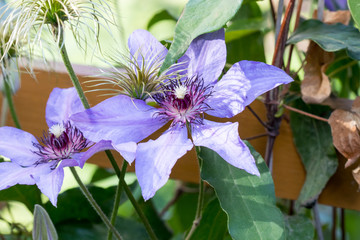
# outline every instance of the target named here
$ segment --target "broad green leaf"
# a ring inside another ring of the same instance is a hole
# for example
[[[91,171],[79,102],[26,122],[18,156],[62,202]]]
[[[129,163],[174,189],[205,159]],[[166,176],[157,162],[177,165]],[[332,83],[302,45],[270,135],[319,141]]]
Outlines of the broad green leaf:
[[[147,27],[148,31],[152,26],[161,21],[168,20],[172,20],[176,22],[177,20],[177,18],[175,16],[171,15],[169,11],[165,10],[160,10],[162,11],[157,12],[150,20],[148,23]]]
[[[214,0],[210,1],[196,0],[189,0],[185,7],[181,16],[179,19],[175,29],[174,39],[169,51],[161,68],[162,72],[172,64],[176,62],[178,58],[182,56],[190,44],[193,39],[202,34],[217,30],[224,26],[236,13],[241,6],[242,0]]]
[[[94,240],[98,240],[107,239],[108,230],[104,224],[95,224],[84,221],[79,221],[74,220],[70,221],[62,222],[55,225],[58,231],[59,239],[72,239],[76,240],[79,239]],[[122,237],[122,240],[148,239],[147,233],[143,225],[136,220],[118,217],[116,221],[115,227],[120,233]]]
[[[58,236],[55,228],[46,210],[39,205],[35,205],[34,215],[34,219],[33,234],[32,232],[33,239],[42,240],[57,240]]]
[[[18,201],[24,203],[27,208],[33,213],[34,209],[35,204],[41,204],[41,194],[39,189],[34,185],[16,185],[14,186],[0,191],[0,201]]]
[[[183,193],[177,200],[173,207],[168,211],[171,211],[171,216],[168,222],[171,228],[174,232],[174,234],[183,233],[188,230],[191,226],[195,216],[197,203],[198,195],[197,193]],[[196,191],[199,188],[195,188]]]
[[[94,223],[101,222],[100,218],[88,201],[82,193],[79,188],[74,188],[66,191],[58,196],[58,201],[57,208],[53,207],[50,202],[45,204],[45,208],[49,214],[52,220],[55,224],[62,221],[68,221],[72,219],[83,220],[89,221]],[[116,190],[116,186],[111,187],[104,189],[99,187],[91,186],[87,186],[90,192],[103,211],[106,215],[110,215],[113,207],[113,203]],[[125,194],[122,193],[120,203],[126,202],[127,198]],[[132,190],[138,185],[133,184],[129,186]]]
[[[298,199],[296,203],[296,207],[303,206],[311,207],[323,189],[330,178],[335,172],[338,166],[338,162],[333,144],[330,126],[326,123],[291,111],[291,119],[290,123],[296,148],[299,153],[306,170],[306,178]],[[307,105],[300,99],[295,102],[294,107],[304,111],[326,117],[328,114],[329,109],[319,106],[311,105]]]
[[[285,219],[286,227],[287,239],[296,240],[313,240],[314,238],[314,227],[311,220],[307,217],[302,215],[296,215],[292,216],[286,216]]]
[[[273,180],[264,160],[250,145],[248,145],[257,163],[258,168],[261,174],[261,178],[250,174],[245,171],[232,166],[225,161],[215,152],[207,148],[201,147],[199,157],[204,160],[201,172],[202,179],[208,182],[214,188],[223,210],[227,213],[229,233],[234,240],[243,239],[285,239],[285,226],[283,217],[281,212],[276,206]]]
[[[97,181],[100,181],[113,176],[115,175],[114,171],[111,169],[109,169],[98,167],[94,173],[91,179],[90,183],[93,183]]]
[[[225,38],[227,50],[227,63],[233,64],[241,60],[265,61],[263,38],[264,21],[262,19],[262,13],[259,7],[256,2],[250,2],[246,3],[243,3],[241,7],[237,13],[231,21],[225,33]]]
[[[209,202],[204,210],[199,224],[190,239],[193,240],[211,240],[213,239],[220,240],[224,239],[225,235],[227,232],[227,216],[225,212],[221,208],[218,200],[219,199],[215,198]]]
[[[360,2],[357,0],[348,0],[348,5],[352,16],[355,21],[360,28]]]
[[[139,199],[139,204],[141,208],[148,220],[151,226],[159,240],[163,240],[170,239],[172,235],[171,231],[168,228],[158,214],[152,202],[152,199],[149,200],[145,202],[144,201],[142,197],[140,201]]]
[[[311,20],[303,21],[291,37],[288,39],[287,44],[294,44],[305,39],[309,39],[315,42],[324,50],[329,52],[333,52],[345,49],[348,55],[353,59],[360,60],[360,35],[359,30],[352,26],[347,26],[339,23],[337,24],[331,25],[323,23],[317,20]]]

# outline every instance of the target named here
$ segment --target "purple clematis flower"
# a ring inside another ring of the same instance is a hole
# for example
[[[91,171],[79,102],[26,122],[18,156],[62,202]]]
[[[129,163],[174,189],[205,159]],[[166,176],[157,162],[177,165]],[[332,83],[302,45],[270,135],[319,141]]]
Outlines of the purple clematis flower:
[[[109,140],[116,144],[128,141],[140,142],[168,122],[171,122],[170,127],[157,139],[137,144],[135,168],[145,201],[150,198],[167,182],[172,168],[178,159],[195,146],[204,146],[216,151],[225,161],[254,175],[260,175],[254,160],[247,146],[243,143],[238,134],[238,123],[227,122],[222,124],[205,119],[206,114],[223,118],[229,118],[238,114],[257,97],[267,91],[277,86],[293,81],[285,72],[278,68],[260,62],[242,61],[233,65],[219,82],[217,81],[224,67],[226,60],[226,49],[223,29],[215,32],[200,36],[193,41],[184,55],[178,61],[184,68],[185,76],[180,79],[170,79],[161,85],[161,91],[152,96],[159,108],[149,106],[145,102],[122,95],[109,98],[96,106],[81,113],[74,114],[71,119],[87,138],[93,141]],[[137,46],[146,46],[150,53],[144,60],[150,59],[157,54],[158,43],[154,44],[153,36],[141,30],[141,37],[137,35]],[[191,136],[189,140],[187,125],[191,128]]]
[[[325,0],[325,5],[330,11],[343,10],[348,10],[347,1],[348,0]]]
[[[37,139],[31,134],[22,130],[11,127],[0,127],[0,155],[10,158],[11,162],[4,162],[0,163],[0,190],[8,188],[17,184],[31,185],[36,184],[41,191],[48,197],[55,207],[57,202],[57,197],[61,189],[64,176],[64,167],[73,166],[78,166],[82,168],[86,160],[99,151],[111,148],[110,142],[102,141],[93,146],[86,152],[80,152],[92,143],[85,138],[80,130],[69,121],[69,117],[74,113],[84,111],[83,107],[74,88],[64,89],[55,88],[50,95],[46,108],[46,120],[49,127],[48,133],[44,133],[43,138]]]

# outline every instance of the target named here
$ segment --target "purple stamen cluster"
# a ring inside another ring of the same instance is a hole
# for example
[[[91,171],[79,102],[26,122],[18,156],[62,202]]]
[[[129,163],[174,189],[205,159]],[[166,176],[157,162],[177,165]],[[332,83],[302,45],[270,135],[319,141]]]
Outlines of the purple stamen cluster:
[[[202,124],[205,112],[211,109],[209,105],[205,103],[205,100],[211,95],[213,86],[205,86],[203,79],[197,77],[189,78],[184,81],[175,80],[171,80],[168,84],[162,86],[162,92],[154,95],[154,100],[161,106],[161,110],[156,114],[168,121],[173,119],[172,126],[178,123],[182,125],[186,125],[186,122],[191,123],[195,123]]]
[[[50,132],[44,132],[43,137],[39,139],[39,143],[32,143],[39,150],[33,152],[41,158],[35,162],[35,166],[36,165],[44,163],[53,162],[51,169],[55,169],[60,161],[64,159],[70,159],[73,153],[78,153],[89,145],[89,141],[84,137],[81,131],[77,128],[71,125],[70,122],[66,122],[63,126],[64,130],[61,135],[57,136]]]

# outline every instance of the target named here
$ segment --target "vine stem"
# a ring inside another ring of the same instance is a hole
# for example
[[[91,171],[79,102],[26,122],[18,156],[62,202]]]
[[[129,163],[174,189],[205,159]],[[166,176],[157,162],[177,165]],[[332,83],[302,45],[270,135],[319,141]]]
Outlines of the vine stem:
[[[203,181],[200,176],[199,191],[199,193],[198,197],[197,206],[195,217],[192,225],[190,230],[185,239],[185,240],[189,240],[197,227],[198,226],[202,216],[202,211],[204,200],[204,181]],[[198,148],[196,147],[194,147],[196,155],[196,158],[198,162],[199,166],[199,170],[201,170],[202,164],[203,159],[198,157],[199,153]],[[186,125],[187,127],[190,140],[193,142],[192,136],[191,133],[191,128],[188,122]]]
[[[104,150],[111,164],[115,171],[117,176],[119,179],[120,183],[123,187],[125,192],[136,211],[143,223],[148,233],[153,240],[157,239],[157,238],[152,228],[137,202],[128,186],[124,180],[121,176],[121,172],[117,163],[110,150]],[[80,84],[79,80],[72,66],[67,53],[63,37],[63,31],[61,27],[57,30],[61,31],[58,46],[65,66],[69,74],[71,80],[74,86],[85,109],[89,109],[90,106]]]
[[[293,111],[306,116],[316,119],[321,121],[328,122],[328,119],[309,113],[303,111],[292,107],[285,104],[283,104],[283,107],[291,111]]]
[[[16,127],[16,128],[21,129],[21,126],[17,115],[13,101],[11,89],[9,82],[8,76],[4,70],[5,69],[2,69],[3,75],[3,81],[5,94],[6,100],[8,104],[11,116]]]
[[[119,233],[115,228],[110,222],[99,206],[94,199],[91,194],[81,180],[74,167],[70,167],[70,169],[74,177],[78,183],[82,192],[86,197],[98,214],[102,220],[113,233],[116,237],[117,239],[121,240],[121,237]]]
[[[120,205],[121,194],[122,190],[122,185],[120,180],[119,179],[118,185],[116,191],[114,203],[113,210],[111,216],[111,223],[113,226],[115,225],[117,213]],[[121,179],[124,179],[128,164],[124,159],[123,162],[120,178],[121,176]],[[111,232],[109,228],[108,237],[107,239],[110,240],[112,239],[112,230]]]

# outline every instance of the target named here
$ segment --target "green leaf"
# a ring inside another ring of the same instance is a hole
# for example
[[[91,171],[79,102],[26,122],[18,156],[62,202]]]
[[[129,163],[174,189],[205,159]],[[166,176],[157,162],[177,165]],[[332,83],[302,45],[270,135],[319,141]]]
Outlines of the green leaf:
[[[149,201],[144,202],[143,198],[140,198],[139,203],[140,206],[145,215],[149,221],[150,224],[155,233],[155,234],[160,240],[164,239],[170,239],[172,235],[171,231],[168,228],[158,214],[152,202],[152,199],[148,200]]]
[[[88,201],[82,193],[79,188],[74,188],[66,191],[58,196],[58,201],[57,208],[53,207],[49,201],[45,206],[45,208],[49,214],[51,218],[55,224],[62,221],[68,221],[72,219],[82,220],[86,220],[92,222],[101,222],[100,218]],[[104,189],[99,187],[91,186],[87,186],[90,192],[103,211],[106,215],[110,215],[113,207],[113,203],[116,190],[116,186],[111,187]],[[125,194],[122,193],[120,203],[126,202],[127,198]],[[132,190],[137,187],[137,183],[130,185],[130,187]]]
[[[314,238],[314,227],[311,220],[307,217],[302,215],[296,215],[292,216],[286,216],[285,218],[287,237],[287,239],[296,240],[313,240]]]
[[[209,202],[203,212],[203,214],[199,224],[190,239],[193,240],[210,240],[215,239],[219,240],[224,239],[225,235],[227,232],[227,216],[225,212],[221,208],[218,199],[214,198],[211,202]]]
[[[357,0],[348,0],[348,5],[352,16],[354,20],[360,28],[360,2]]]
[[[333,52],[345,49],[348,55],[353,59],[360,60],[360,35],[359,30],[352,26],[347,26],[339,23],[337,24],[329,25],[316,20],[311,19],[303,22],[289,39],[288,38],[287,44],[294,44],[305,39],[309,39],[315,42],[324,50],[329,52]]]
[[[261,11],[259,7],[256,2],[250,2],[246,3],[243,3],[241,7],[237,13],[234,17],[226,30],[225,34],[225,38],[227,50],[227,63],[233,64],[241,60],[247,60],[260,61],[265,62],[265,57],[263,39],[263,35],[262,31],[264,28],[264,23]]]
[[[108,230],[104,224],[95,224],[84,221],[79,221],[73,220],[71,221],[62,222],[55,225],[58,231],[59,239],[75,239],[98,240],[107,239]],[[147,232],[142,224],[132,219],[117,217],[115,226],[121,234],[123,240],[144,239],[148,239]]]
[[[24,203],[27,208],[33,213],[34,209],[35,204],[41,204],[41,194],[39,189],[34,185],[16,185],[14,186],[0,191],[0,201],[18,201]]]
[[[313,119],[304,115],[293,112],[291,112],[291,119],[290,123],[296,148],[299,153],[307,173],[306,176],[305,182],[296,203],[296,207],[303,206],[311,207],[316,200],[330,178],[335,172],[338,166],[338,162],[332,140],[331,130],[328,123]],[[307,105],[300,99],[294,102],[294,107],[301,110],[321,116],[327,116],[329,111],[328,107],[324,107],[313,105]]]
[[[215,152],[207,148],[201,147],[199,156],[203,161],[201,172],[202,179],[208,182],[214,188],[222,208],[228,214],[228,225],[230,234],[233,239],[284,239],[285,235],[285,226],[283,217],[281,212],[276,206],[273,180],[265,162],[259,154],[247,143],[251,152],[256,160],[258,168],[262,177],[253,176],[245,171],[232,166],[225,161]],[[245,159],[239,159],[240,162]]]
[[[176,62],[178,58],[182,56],[190,44],[193,39],[202,34],[217,30],[224,26],[236,13],[241,6],[242,0],[214,0],[210,1],[196,0],[189,0],[185,7],[184,11],[179,19],[175,29],[174,40],[171,46],[163,64],[160,70],[161,72],[168,68],[172,64]]]
[[[111,169],[104,168],[98,167],[94,173],[91,179],[90,183],[92,183],[103,180],[107,178],[111,177],[115,175],[114,171]]]
[[[50,240],[57,240],[58,236],[55,228],[46,210],[39,205],[35,204],[34,217],[34,225],[32,235],[33,239]]]
[[[149,20],[147,27],[148,31],[152,26],[161,21],[168,20],[174,20],[176,23],[177,19],[177,18],[170,14],[170,12],[166,10],[162,10],[158,12]]]

